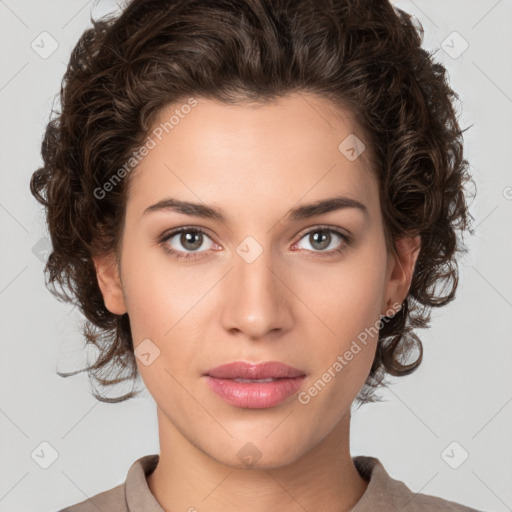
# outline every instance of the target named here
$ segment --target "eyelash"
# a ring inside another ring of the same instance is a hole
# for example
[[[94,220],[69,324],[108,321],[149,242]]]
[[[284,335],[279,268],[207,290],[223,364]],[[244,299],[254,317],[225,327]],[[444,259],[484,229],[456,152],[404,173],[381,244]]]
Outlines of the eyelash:
[[[170,254],[178,259],[196,260],[204,256],[200,254],[207,251],[202,251],[199,253],[188,253],[181,251],[177,251],[169,247],[166,242],[178,234],[185,232],[201,233],[211,238],[206,231],[198,227],[189,226],[185,226],[172,231],[163,235],[158,241],[166,253]],[[332,227],[319,225],[308,231],[301,236],[299,240],[302,240],[305,236],[318,231],[328,231],[337,235],[343,240],[344,244],[341,248],[335,249],[328,251],[311,251],[321,255],[321,257],[334,257],[344,252],[346,246],[350,246],[352,242],[352,238],[338,230]]]

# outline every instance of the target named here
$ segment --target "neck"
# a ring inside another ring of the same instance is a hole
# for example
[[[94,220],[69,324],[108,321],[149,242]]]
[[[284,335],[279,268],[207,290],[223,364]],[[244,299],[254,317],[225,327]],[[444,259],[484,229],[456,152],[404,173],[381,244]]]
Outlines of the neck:
[[[282,466],[258,468],[254,467],[240,468],[229,466],[214,459],[189,441],[158,408],[160,443],[160,458],[157,467],[147,478],[148,486],[158,502],[165,511],[207,509],[211,512],[234,512],[243,508],[244,512],[252,512],[286,510],[291,512],[309,510],[322,510],[328,512],[349,511],[360,499],[369,484],[359,474],[350,455],[349,444],[350,410],[333,430],[318,444],[291,463]]]

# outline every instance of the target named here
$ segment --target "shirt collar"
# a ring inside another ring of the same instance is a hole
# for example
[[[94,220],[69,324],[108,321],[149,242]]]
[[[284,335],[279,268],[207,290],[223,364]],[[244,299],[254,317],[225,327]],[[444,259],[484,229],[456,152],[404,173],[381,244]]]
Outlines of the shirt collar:
[[[403,506],[415,496],[403,482],[391,478],[378,458],[366,456],[353,457],[354,464],[362,477],[369,482],[365,492],[350,512],[366,512],[378,509],[381,512],[395,512],[398,506]],[[129,512],[165,512],[149,489],[146,478],[157,466],[159,459],[159,454],[151,454],[142,457],[133,463],[128,472],[125,484],[125,496]]]
[[[159,459],[159,454],[151,454],[142,457],[133,463],[128,472],[125,484],[125,489],[126,501],[129,512],[165,512],[160,505],[152,493],[148,485],[146,478],[157,466]]]
[[[366,490],[360,499],[350,512],[368,512],[376,510],[380,512],[395,512],[406,505],[414,497],[414,493],[401,481],[392,478],[388,473],[378,458],[367,456],[357,456],[353,458],[354,464],[362,477],[369,482]]]

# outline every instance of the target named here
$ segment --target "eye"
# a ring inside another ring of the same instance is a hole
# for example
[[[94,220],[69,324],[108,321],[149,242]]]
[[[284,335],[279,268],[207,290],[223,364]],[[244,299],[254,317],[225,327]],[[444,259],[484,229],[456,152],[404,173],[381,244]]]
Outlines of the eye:
[[[205,237],[214,243],[204,230],[196,227],[183,227],[166,234],[159,240],[160,243],[166,252],[170,253],[179,258],[193,259],[202,256],[193,253],[200,253],[205,252],[212,247],[207,247],[206,250],[200,251],[199,249],[204,245]],[[174,244],[170,244],[167,242],[174,242]],[[184,252],[181,248],[185,248]]]
[[[325,256],[334,256],[344,251],[346,247],[351,244],[351,238],[340,231],[336,229],[325,226],[319,226],[309,231],[300,240],[306,239],[309,244],[313,247],[313,252],[325,253]],[[340,245],[340,238],[343,243]],[[330,247],[331,250],[325,250]],[[339,242],[335,242],[337,238]]]
[[[203,229],[196,227],[182,227],[165,234],[159,239],[159,243],[168,254],[172,254],[175,258],[194,259],[202,257],[201,253],[205,253],[213,247],[218,247]],[[311,252],[316,252],[326,257],[339,255],[345,248],[351,244],[351,238],[337,229],[326,226],[319,226],[304,234],[300,240],[306,239],[310,243],[313,248]],[[204,248],[206,238],[211,241],[210,247]],[[340,247],[339,239],[343,242]],[[200,250],[202,246],[205,250]],[[297,243],[294,247],[300,245]]]

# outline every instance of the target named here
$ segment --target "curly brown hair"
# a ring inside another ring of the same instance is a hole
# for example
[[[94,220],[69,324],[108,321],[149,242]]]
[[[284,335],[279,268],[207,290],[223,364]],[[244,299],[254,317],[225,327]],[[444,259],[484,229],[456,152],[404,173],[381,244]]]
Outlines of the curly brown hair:
[[[88,370],[90,381],[108,387],[138,377],[128,314],[114,315],[106,308],[98,283],[92,256],[118,252],[123,229],[129,176],[98,199],[98,187],[111,180],[113,170],[121,169],[147,137],[162,107],[192,96],[214,99],[227,103],[269,101],[293,92],[310,92],[351,110],[373,151],[387,245],[395,252],[395,240],[402,235],[421,235],[421,248],[407,297],[398,312],[381,324],[376,355],[367,379],[357,398],[360,404],[379,400],[374,391],[380,386],[386,386],[385,375],[402,376],[412,373],[422,361],[423,346],[413,329],[429,327],[431,308],[445,305],[454,299],[458,281],[457,252],[466,252],[457,233],[469,228],[469,214],[464,185],[469,180],[468,163],[463,157],[463,140],[453,102],[459,96],[449,87],[445,68],[421,47],[424,32],[421,24],[386,0],[134,0],[125,4],[120,14],[93,20],[74,48],[60,89],[61,111],[52,110],[41,147],[44,165],[33,173],[30,183],[31,192],[44,207],[53,249],[45,266],[46,284],[59,299],[75,303],[87,320],[82,326],[85,341],[100,350],[95,363],[76,372],[58,374],[64,377]],[[138,394],[133,390],[115,399],[92,392],[99,401],[118,402]],[[420,351],[415,361],[405,362],[416,347]],[[444,295],[437,287],[448,287]]]

